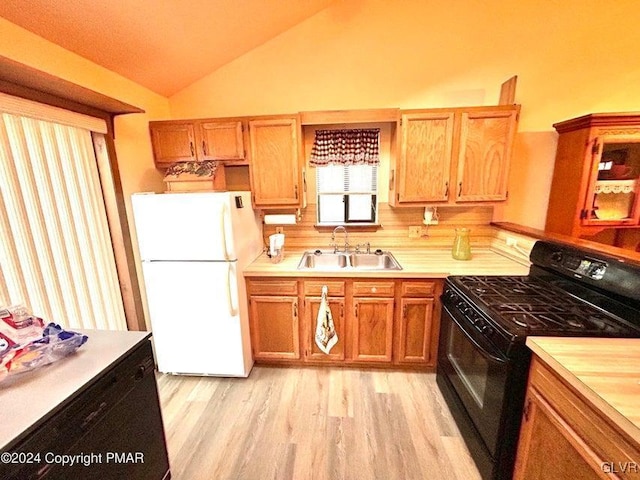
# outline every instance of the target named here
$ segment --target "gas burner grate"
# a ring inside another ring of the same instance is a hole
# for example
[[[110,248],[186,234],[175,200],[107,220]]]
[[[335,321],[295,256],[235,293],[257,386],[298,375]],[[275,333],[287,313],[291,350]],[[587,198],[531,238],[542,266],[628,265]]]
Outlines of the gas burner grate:
[[[590,305],[543,281],[529,277],[486,277],[470,276],[460,278],[461,286],[492,312],[492,317],[509,329],[532,333],[564,332],[572,334],[600,332],[608,335],[619,334],[625,329],[605,314]]]

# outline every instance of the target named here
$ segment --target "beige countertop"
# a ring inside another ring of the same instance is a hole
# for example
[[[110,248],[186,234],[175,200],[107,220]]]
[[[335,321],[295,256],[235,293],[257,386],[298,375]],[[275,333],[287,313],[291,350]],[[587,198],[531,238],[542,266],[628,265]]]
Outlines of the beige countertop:
[[[0,424],[0,451],[57,408],[61,404],[73,398],[77,391],[114,364],[127,353],[150,336],[149,332],[88,330],[75,330],[88,336],[88,341],[72,354],[42,368],[7,377],[0,385],[0,410],[2,417]]]
[[[530,269],[528,261],[518,262],[488,248],[474,248],[472,259],[467,261],[454,260],[451,256],[451,249],[433,249],[394,249],[390,250],[403,269],[401,270],[382,271],[378,270],[372,271],[355,270],[351,268],[334,269],[300,270],[296,269],[304,251],[291,251],[285,250],[285,256],[282,262],[276,264],[272,263],[266,254],[262,254],[244,269],[244,276],[249,277],[269,276],[274,277],[292,276],[297,277],[320,277],[403,278],[443,278],[449,275],[526,275]]]
[[[640,443],[640,339],[570,338],[540,337],[527,337],[526,344],[539,358],[608,418],[633,438]]]

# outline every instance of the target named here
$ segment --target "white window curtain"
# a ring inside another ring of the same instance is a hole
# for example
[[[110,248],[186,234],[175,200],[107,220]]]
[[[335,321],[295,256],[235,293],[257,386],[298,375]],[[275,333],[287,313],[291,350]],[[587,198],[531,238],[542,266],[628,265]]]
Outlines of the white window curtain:
[[[126,322],[94,150],[91,131],[106,133],[104,121],[0,94],[0,305],[23,303],[36,315],[69,328],[127,330]],[[43,120],[48,116],[56,122]]]

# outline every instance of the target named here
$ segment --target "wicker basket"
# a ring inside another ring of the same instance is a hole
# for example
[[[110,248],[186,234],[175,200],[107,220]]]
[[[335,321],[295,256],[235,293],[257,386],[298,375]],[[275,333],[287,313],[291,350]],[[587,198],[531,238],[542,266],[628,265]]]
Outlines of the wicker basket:
[[[215,175],[199,175],[192,173],[181,173],[174,175],[166,175],[164,178],[167,192],[182,192],[205,191],[226,191],[226,185],[224,165],[218,165],[215,170]]]

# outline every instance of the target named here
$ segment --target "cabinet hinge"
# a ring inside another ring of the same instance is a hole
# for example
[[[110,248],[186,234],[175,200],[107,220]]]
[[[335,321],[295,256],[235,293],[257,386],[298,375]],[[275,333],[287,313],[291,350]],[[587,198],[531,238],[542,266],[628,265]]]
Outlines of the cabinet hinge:
[[[597,140],[594,140],[594,143],[592,147],[592,155],[598,155],[600,147],[600,145]]]
[[[505,194],[505,199],[508,199],[509,197],[509,191],[507,190]]]
[[[582,209],[580,213],[580,219],[586,219],[587,217],[587,211],[586,209]]]
[[[400,194],[399,196],[399,193],[397,193],[396,196],[398,203],[400,199],[399,198]]]

